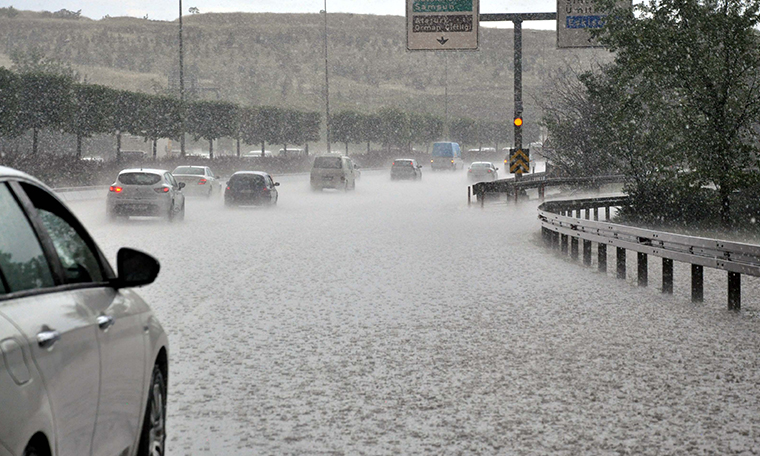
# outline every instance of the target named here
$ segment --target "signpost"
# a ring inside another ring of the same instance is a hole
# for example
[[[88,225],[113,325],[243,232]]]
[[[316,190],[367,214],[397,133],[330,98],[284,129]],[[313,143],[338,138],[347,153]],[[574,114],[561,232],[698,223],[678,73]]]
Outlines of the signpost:
[[[604,25],[606,15],[599,12],[593,0],[577,1],[579,0],[557,0],[557,48],[575,48],[598,47],[601,45],[591,38],[590,30],[602,28]],[[620,0],[617,5],[619,7],[632,8],[632,0]]]
[[[479,45],[478,39],[479,19],[479,0],[407,0],[407,50],[477,50]]]

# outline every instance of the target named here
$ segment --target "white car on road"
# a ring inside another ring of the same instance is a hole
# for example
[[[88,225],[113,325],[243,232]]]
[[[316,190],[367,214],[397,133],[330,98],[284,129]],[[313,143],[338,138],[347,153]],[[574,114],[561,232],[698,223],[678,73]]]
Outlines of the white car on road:
[[[221,182],[208,166],[178,166],[171,172],[178,183],[184,183],[183,193],[187,196],[197,195],[210,197],[214,194],[220,194],[222,187]]]
[[[179,183],[169,171],[159,169],[136,168],[121,170],[116,180],[109,188],[107,196],[107,216],[113,220],[120,216],[155,216],[164,217],[171,221],[176,219],[183,220],[185,212],[185,197],[181,190],[185,187],[185,183]]]
[[[160,324],[148,306],[131,288],[152,283],[159,272],[159,262],[145,253],[125,248],[118,250],[116,274],[81,223],[50,190],[34,178],[9,168],[0,167],[0,456],[48,456],[115,455],[144,456],[164,454],[168,368],[168,340]]]

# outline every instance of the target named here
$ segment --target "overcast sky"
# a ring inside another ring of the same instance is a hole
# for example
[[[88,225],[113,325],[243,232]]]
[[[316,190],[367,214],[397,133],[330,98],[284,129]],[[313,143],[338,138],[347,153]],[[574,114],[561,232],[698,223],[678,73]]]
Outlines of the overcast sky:
[[[0,0],[0,7],[12,6],[18,9],[35,11],[82,10],[82,15],[95,19],[101,19],[104,15],[143,17],[147,14],[150,19],[163,20],[175,20],[178,16],[179,0]],[[197,7],[201,13],[212,12],[263,12],[286,13],[317,13],[324,8],[324,0],[183,0],[183,10],[186,15],[190,7]],[[405,16],[405,0],[327,0],[328,12],[337,12]],[[556,11],[556,0],[481,0],[480,13],[505,13],[552,12]],[[526,22],[522,27],[529,28],[555,29],[555,24],[550,21]]]

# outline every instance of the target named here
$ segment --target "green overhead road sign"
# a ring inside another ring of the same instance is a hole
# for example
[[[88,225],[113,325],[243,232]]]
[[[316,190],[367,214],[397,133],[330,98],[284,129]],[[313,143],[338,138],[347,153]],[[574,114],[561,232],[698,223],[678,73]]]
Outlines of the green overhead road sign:
[[[479,10],[479,0],[407,0],[407,50],[478,50]]]

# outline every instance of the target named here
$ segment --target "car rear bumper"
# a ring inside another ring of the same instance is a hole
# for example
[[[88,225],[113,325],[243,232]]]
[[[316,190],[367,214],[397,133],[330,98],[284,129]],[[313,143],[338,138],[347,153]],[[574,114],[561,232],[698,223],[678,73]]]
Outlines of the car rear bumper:
[[[109,214],[129,216],[134,215],[138,216],[140,215],[149,216],[162,215],[169,212],[171,201],[167,198],[144,199],[116,198],[110,196],[107,200],[107,211]]]

